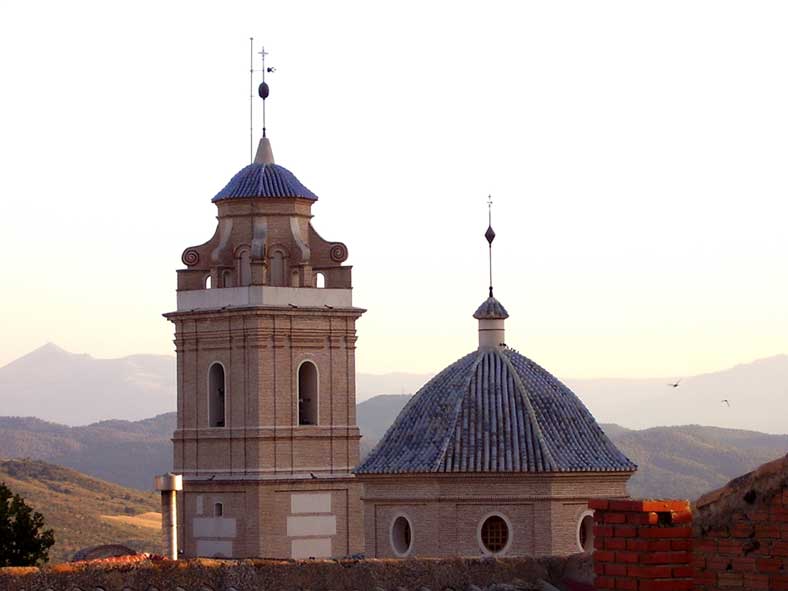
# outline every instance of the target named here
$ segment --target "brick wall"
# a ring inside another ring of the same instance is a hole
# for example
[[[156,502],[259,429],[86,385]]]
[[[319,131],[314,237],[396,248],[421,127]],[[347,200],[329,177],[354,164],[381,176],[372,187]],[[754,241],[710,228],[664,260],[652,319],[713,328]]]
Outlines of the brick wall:
[[[691,591],[693,587],[691,560],[693,546],[691,523],[692,515],[687,501],[645,501],[596,499],[589,502],[589,508],[594,509],[594,553],[595,585],[597,589],[608,589],[638,591]]]
[[[595,588],[600,589],[620,589],[638,591],[716,591],[721,590],[766,591],[788,591],[788,454],[732,481],[725,486],[698,499],[691,513],[688,501],[668,501],[597,499],[589,500],[589,508],[594,510],[594,554]]]
[[[723,488],[703,496],[697,502],[693,526],[695,538],[694,551],[695,591],[708,591],[723,589],[755,591],[764,590],[788,590],[788,491],[785,486],[788,479],[788,455],[733,481]]]

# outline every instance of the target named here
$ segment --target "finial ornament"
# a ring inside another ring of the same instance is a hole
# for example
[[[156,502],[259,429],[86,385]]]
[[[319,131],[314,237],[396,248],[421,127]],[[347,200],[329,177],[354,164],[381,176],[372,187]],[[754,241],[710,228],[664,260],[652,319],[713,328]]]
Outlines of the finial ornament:
[[[265,56],[268,54],[262,46],[261,51],[257,53],[261,56],[262,80],[258,88],[258,95],[263,101],[263,116],[262,137],[266,138],[266,100],[270,93],[269,87],[265,80],[265,72],[272,73],[277,70],[273,67],[265,67]]]
[[[491,195],[488,195],[488,227],[485,233],[485,237],[488,243],[489,251],[489,297],[493,298],[492,266],[492,243],[496,235],[491,225],[491,209],[492,203]]]

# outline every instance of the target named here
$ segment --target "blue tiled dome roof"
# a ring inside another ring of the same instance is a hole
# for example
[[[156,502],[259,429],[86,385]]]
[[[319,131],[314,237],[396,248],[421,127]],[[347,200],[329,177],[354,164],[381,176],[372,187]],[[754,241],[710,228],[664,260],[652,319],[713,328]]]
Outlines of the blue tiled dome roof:
[[[269,197],[273,198],[296,197],[317,200],[317,196],[304,186],[288,169],[272,163],[268,164],[253,163],[245,167],[235,175],[229,182],[211,201],[216,202],[229,199]]]
[[[473,317],[480,320],[483,319],[505,319],[509,317],[508,313],[502,304],[497,299],[490,295],[478,308],[474,313]]]
[[[355,472],[361,474],[457,472],[631,472],[637,467],[611,442],[576,395],[551,374],[530,360],[511,349],[478,350],[453,363],[419,390],[408,403],[381,441]]]

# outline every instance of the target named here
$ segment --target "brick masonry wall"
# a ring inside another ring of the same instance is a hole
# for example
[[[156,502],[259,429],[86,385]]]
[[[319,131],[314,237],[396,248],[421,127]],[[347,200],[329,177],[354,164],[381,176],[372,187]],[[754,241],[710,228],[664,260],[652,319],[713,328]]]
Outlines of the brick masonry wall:
[[[785,486],[788,479],[788,455],[733,481],[723,488],[703,496],[697,501],[694,525],[695,542],[694,547],[695,591],[707,591],[722,589],[756,591],[765,590],[788,591],[788,491]]]
[[[691,560],[693,543],[691,523],[692,519],[688,501],[648,501],[592,499],[587,506],[594,511],[594,553],[595,587],[601,590],[615,589],[634,591],[691,591],[693,587]]]
[[[45,568],[0,568],[0,591],[92,591],[99,589],[106,591],[168,591],[180,589],[184,591],[289,591],[300,589],[344,591],[382,589],[388,591],[403,589],[440,591],[448,588],[462,591],[473,585],[479,588],[502,591],[502,584],[513,591],[549,589],[544,583],[566,588],[561,582],[567,579],[578,580],[591,576],[588,555],[575,555],[571,557],[491,559],[480,560],[462,559],[359,560],[355,561],[269,561],[259,560],[227,561],[200,559],[173,561],[125,561],[117,559],[94,563],[68,563]],[[574,589],[587,588],[575,584]]]

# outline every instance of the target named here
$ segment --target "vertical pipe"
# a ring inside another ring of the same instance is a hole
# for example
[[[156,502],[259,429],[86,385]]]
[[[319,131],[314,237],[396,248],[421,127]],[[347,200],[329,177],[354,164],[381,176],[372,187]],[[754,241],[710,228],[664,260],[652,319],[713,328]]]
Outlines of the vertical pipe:
[[[183,490],[182,483],[182,476],[170,473],[155,477],[155,488],[161,492],[162,524],[162,536],[163,548],[166,556],[173,560],[178,560],[177,521],[177,491]]]
[[[178,560],[177,523],[176,491],[171,491],[161,491],[162,518],[162,526],[163,546],[166,557],[174,560]]]

